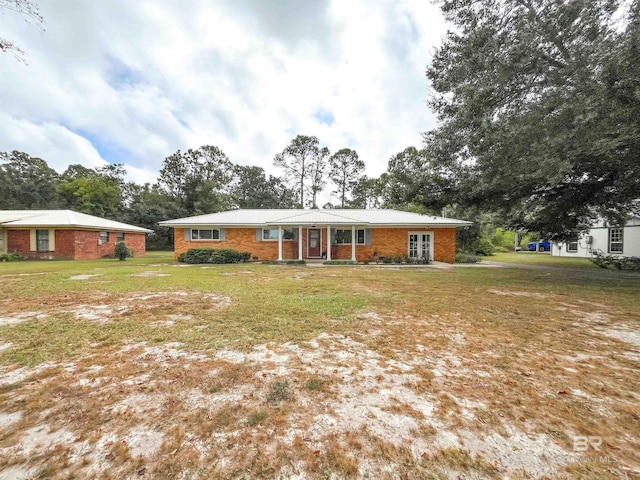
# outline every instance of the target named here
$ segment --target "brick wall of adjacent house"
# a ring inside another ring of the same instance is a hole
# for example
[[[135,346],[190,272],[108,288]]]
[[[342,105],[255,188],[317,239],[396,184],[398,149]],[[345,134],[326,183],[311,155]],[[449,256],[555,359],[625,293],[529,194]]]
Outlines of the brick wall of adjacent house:
[[[133,252],[135,257],[144,256],[146,252],[145,233],[125,233],[125,243]]]
[[[30,230],[7,230],[7,252],[16,252],[21,254],[25,256],[30,256]]]
[[[55,230],[55,257],[58,259],[75,259],[75,236],[76,232],[73,230]]]
[[[96,231],[55,229],[55,251],[47,252],[31,252],[30,247],[30,230],[9,230],[7,236],[7,252],[18,252],[31,259],[94,259],[114,256],[114,248],[117,237],[117,232],[109,232],[109,241],[101,245],[98,244],[100,232]],[[135,257],[145,255],[145,233],[125,233],[125,242],[134,252]]]
[[[75,242],[76,248],[76,259],[113,258],[114,254],[115,243],[117,242],[117,232],[109,232],[108,241],[103,243],[99,244],[100,232],[96,231],[76,231],[76,238]],[[143,256],[145,253],[145,234],[141,233],[132,233],[126,232],[124,238],[124,242],[129,248],[133,250],[134,256]]]
[[[371,230],[371,245],[356,245],[356,258],[360,261],[371,258],[376,254],[381,257],[408,254],[408,232],[428,231],[433,232],[434,252],[434,260],[444,262],[453,263],[455,259],[455,228],[376,228]],[[255,260],[276,260],[278,256],[278,241],[256,241],[256,228],[226,228],[224,241],[189,241],[184,239],[184,228],[175,228],[175,236],[174,253],[176,257],[190,248],[230,248],[240,251],[249,251]],[[298,259],[298,241],[283,241],[283,259]],[[332,252],[332,259],[351,259],[351,245],[334,245]],[[302,237],[303,247],[303,258],[308,258],[307,228],[304,228]],[[322,252],[326,252],[327,239],[326,228],[322,228]]]

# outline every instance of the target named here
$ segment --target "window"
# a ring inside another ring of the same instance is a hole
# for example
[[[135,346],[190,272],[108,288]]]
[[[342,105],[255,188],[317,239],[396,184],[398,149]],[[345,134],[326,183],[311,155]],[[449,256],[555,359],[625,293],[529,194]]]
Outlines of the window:
[[[577,241],[567,242],[567,252],[574,253],[576,253],[578,250],[578,243]]]
[[[263,237],[262,235],[263,240],[278,240],[278,229],[263,229]],[[283,241],[289,241],[295,239],[295,229],[283,229]]]
[[[102,244],[108,243],[109,239],[109,232],[101,231],[99,235],[99,243]]]
[[[4,237],[5,235],[4,230],[0,230],[0,253],[3,252],[4,252],[5,242]]]
[[[335,237],[333,240],[333,244],[351,244],[352,240],[352,229],[335,229]],[[356,232],[356,244],[365,244],[365,229],[357,229]]]
[[[609,228],[609,253],[623,253],[623,228]]]
[[[40,252],[44,252],[49,251],[49,230],[41,230],[37,229],[36,232],[36,249]]]
[[[116,238],[116,242],[124,242],[125,240],[125,233],[123,232],[118,232]]]
[[[191,240],[220,240],[220,231],[217,229],[191,229]]]

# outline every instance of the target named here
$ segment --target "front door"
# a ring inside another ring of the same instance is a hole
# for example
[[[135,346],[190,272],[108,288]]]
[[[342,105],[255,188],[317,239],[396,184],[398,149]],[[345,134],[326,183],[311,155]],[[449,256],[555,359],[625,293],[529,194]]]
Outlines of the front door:
[[[428,259],[433,260],[432,243],[432,234],[429,232],[409,232],[409,238],[408,253],[410,258],[419,259]]]
[[[321,229],[308,229],[308,257],[312,257],[321,258]]]

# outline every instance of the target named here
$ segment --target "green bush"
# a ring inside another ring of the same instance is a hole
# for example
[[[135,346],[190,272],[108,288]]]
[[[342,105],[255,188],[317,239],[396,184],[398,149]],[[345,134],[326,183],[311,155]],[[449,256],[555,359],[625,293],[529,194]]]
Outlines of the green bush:
[[[599,253],[590,259],[592,262],[602,268],[613,268],[618,270],[631,271],[640,271],[640,257],[622,257],[611,255],[604,255]]]
[[[120,261],[124,261],[126,258],[133,257],[133,252],[124,242],[120,241],[115,243],[114,250],[114,256],[120,260]]]
[[[458,253],[455,257],[455,262],[458,263],[470,264],[477,263],[481,261],[482,261],[482,256],[475,255],[463,253]]]
[[[383,256],[385,257],[381,257],[381,260],[383,264],[391,264],[393,261],[392,257],[388,256]]]
[[[325,265],[354,265],[357,263],[356,262],[349,260],[329,260],[331,261],[326,261],[322,263]]]
[[[0,254],[0,262],[22,261],[26,260],[26,257],[16,252],[11,252],[4,254]]]
[[[492,243],[489,241],[485,239],[480,239],[480,240],[476,248],[474,253],[477,255],[488,256],[493,255],[494,251],[494,247]]]
[[[397,256],[393,256],[392,261],[396,264],[402,264],[403,262],[403,257],[400,255],[395,255]]]
[[[205,264],[209,263],[218,264],[222,264],[243,263],[248,262],[251,256],[249,252],[241,252],[231,249],[220,249],[216,250],[211,248],[193,248],[178,256],[178,261],[183,263],[192,264]]]

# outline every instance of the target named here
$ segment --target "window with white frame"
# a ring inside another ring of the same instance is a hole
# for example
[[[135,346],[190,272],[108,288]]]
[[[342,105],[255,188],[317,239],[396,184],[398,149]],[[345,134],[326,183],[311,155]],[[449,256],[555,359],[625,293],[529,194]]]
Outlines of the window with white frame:
[[[572,253],[577,253],[578,249],[578,242],[576,241],[572,241],[567,243],[567,252]]]
[[[99,243],[102,244],[108,243],[109,239],[109,232],[103,231],[101,231],[99,235]]]
[[[609,253],[623,253],[623,228],[609,228]]]
[[[49,251],[49,230],[44,230],[36,229],[36,247],[37,251],[42,252]]]
[[[333,241],[334,244],[352,244],[352,229],[336,229]],[[365,244],[365,229],[356,229],[356,244]]]
[[[191,240],[220,240],[220,231],[217,229],[191,229]]]
[[[262,239],[266,241],[273,240],[278,240],[279,230],[277,229],[263,229]],[[295,239],[295,229],[283,229],[283,241],[290,241]]]
[[[116,242],[124,242],[125,240],[125,233],[123,232],[118,232],[116,235]]]

